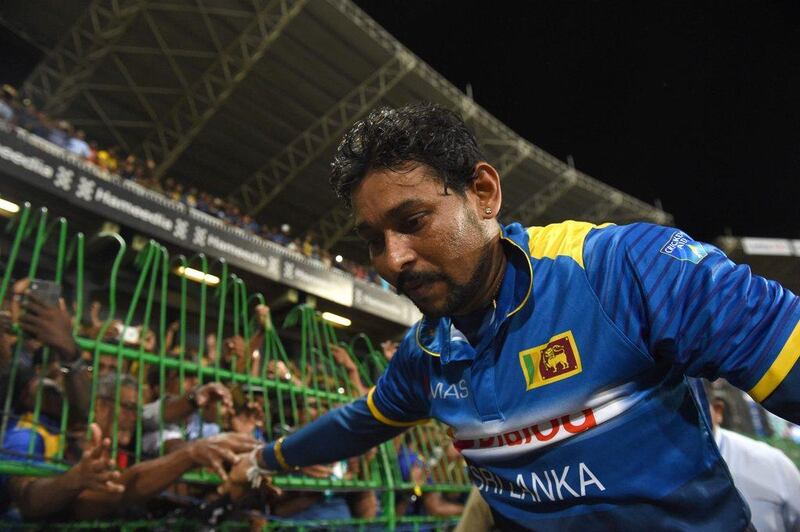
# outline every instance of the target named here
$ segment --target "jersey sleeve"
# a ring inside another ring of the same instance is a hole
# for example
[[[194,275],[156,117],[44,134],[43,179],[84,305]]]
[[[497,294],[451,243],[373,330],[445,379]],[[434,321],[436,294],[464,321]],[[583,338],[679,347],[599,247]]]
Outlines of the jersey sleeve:
[[[363,454],[371,448],[403,432],[404,428],[387,425],[378,421],[370,412],[363,397],[342,407],[332,410],[281,441],[272,442],[263,448],[262,458],[268,469],[275,470],[284,470],[316,464],[325,464]]]
[[[387,369],[367,395],[347,405],[329,412],[278,443],[273,441],[264,448],[262,456],[267,468],[278,470],[290,467],[326,463],[362,454],[372,447],[401,433],[409,427],[429,421],[429,403],[423,382],[427,380],[427,366],[417,350],[415,336],[410,333],[398,348]]]
[[[415,325],[398,348],[387,369],[367,395],[367,404],[372,415],[383,424],[398,427],[407,427],[427,422],[429,418],[430,402],[427,391],[428,367],[425,357],[430,356],[423,353],[416,346]]]
[[[688,375],[712,379],[724,377],[775,413],[796,422],[800,416],[797,406],[800,377],[797,361],[800,354],[800,307],[798,297],[777,283],[752,274],[748,266],[735,264],[714,246],[698,242],[680,230],[648,224],[595,228],[587,236],[584,246],[584,258],[587,276],[604,310],[621,331],[643,351],[655,358],[666,357]]]

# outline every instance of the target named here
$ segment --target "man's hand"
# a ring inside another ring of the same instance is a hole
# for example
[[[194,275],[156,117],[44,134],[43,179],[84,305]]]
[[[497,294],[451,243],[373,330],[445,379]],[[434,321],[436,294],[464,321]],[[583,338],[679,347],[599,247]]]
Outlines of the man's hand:
[[[144,351],[150,353],[155,353],[157,350],[157,339],[156,334],[154,330],[142,327],[141,333],[140,342],[143,347]]]
[[[100,317],[100,313],[102,308],[102,304],[98,301],[91,301],[90,308],[90,319],[93,327],[98,329],[103,326],[103,321]]]
[[[258,441],[250,435],[232,432],[226,432],[206,439],[217,445],[236,454],[246,453],[251,451],[260,445]]]
[[[228,475],[225,468],[225,464],[235,464],[240,461],[240,457],[228,448],[210,438],[206,439],[195,440],[185,447],[187,450],[190,458],[195,465],[210,468],[220,476],[224,482],[228,482]]]
[[[237,357],[237,361],[242,360],[245,355],[245,343],[243,337],[237,335],[225,339],[224,343],[223,360],[229,360],[233,356]]]
[[[341,346],[337,345],[331,345],[331,354],[338,364],[342,366],[345,370],[349,371],[356,370],[356,366],[354,362],[345,348]]]
[[[117,482],[120,477],[120,473],[114,470],[114,462],[109,459],[111,440],[107,438],[102,438],[101,428],[94,422],[91,426],[92,439],[89,445],[82,455],[81,459],[68,474],[74,474],[78,489],[82,490],[86,489],[110,493],[122,493],[125,489],[124,485]]]
[[[214,402],[220,402],[224,411],[229,414],[233,412],[233,402],[231,394],[227,387],[218,382],[212,382],[202,386],[195,391],[195,398],[198,408],[203,408],[208,404]]]
[[[398,343],[391,340],[386,340],[380,344],[383,353],[386,359],[390,361],[393,357],[398,347]]]
[[[267,365],[267,377],[270,379],[276,379],[284,381],[288,381],[292,379],[292,375],[287,365],[283,361],[279,360],[271,360]]]
[[[265,417],[262,404],[257,401],[249,401],[246,406],[234,415],[231,420],[231,427],[234,432],[245,434],[252,434],[256,427],[263,427]]]
[[[223,494],[228,493],[234,501],[238,499],[247,491],[252,488],[251,481],[248,477],[248,471],[258,466],[252,460],[251,453],[239,455],[240,460],[232,467],[227,481],[218,487],[218,493]],[[261,475],[261,480],[258,488],[264,492],[267,502],[281,495],[281,490],[273,485],[269,476],[265,475]]]
[[[329,466],[321,465],[312,465],[310,466],[303,467],[299,470],[305,475],[313,478],[324,479],[330,478],[333,473],[333,468]]]
[[[12,326],[13,326],[11,315],[10,311],[0,311],[0,334],[12,334],[13,332]]]
[[[59,300],[59,306],[51,306],[46,304],[32,294],[29,294],[24,304],[25,312],[20,319],[20,327],[33,338],[52,348],[68,360],[72,360],[78,353],[72,334],[72,318],[63,299]]]
[[[410,479],[416,486],[421,486],[425,484],[429,475],[428,466],[421,459],[417,459],[411,466],[409,473]]]
[[[255,312],[257,323],[264,327],[265,327],[269,324],[270,308],[266,305],[257,305],[255,308]]]

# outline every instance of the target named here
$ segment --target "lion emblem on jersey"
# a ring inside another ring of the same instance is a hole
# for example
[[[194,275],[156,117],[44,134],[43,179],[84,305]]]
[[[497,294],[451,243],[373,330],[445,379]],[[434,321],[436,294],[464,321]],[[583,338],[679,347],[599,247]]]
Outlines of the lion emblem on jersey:
[[[527,390],[555,382],[576,375],[582,371],[582,364],[577,344],[571,330],[551,337],[547,343],[520,352],[520,363],[524,376]]]
[[[549,346],[544,350],[542,352],[542,358],[546,368],[554,372],[566,369],[570,366],[567,357],[564,346],[559,344]]]

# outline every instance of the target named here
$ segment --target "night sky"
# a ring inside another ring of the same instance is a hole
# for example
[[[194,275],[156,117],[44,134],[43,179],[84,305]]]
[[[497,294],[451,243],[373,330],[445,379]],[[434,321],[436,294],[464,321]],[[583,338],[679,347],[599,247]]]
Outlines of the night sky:
[[[476,101],[518,133],[563,160],[572,154],[577,168],[649,203],[660,199],[663,208],[675,216],[676,224],[702,240],[711,240],[728,229],[738,235],[800,238],[800,219],[796,205],[800,187],[800,2],[621,2],[557,1],[506,2],[425,0],[360,0],[356,3],[409,48],[462,90],[470,82]],[[39,52],[0,28],[3,74],[22,77],[36,64]]]
[[[697,238],[712,239],[729,229],[736,235],[800,238],[800,219],[796,205],[800,192],[800,5],[796,2],[718,2],[713,7],[703,2],[536,1],[532,2],[358,1],[360,6],[403,43],[462,90],[470,83],[477,102],[522,136],[560,158],[573,155],[577,169],[650,203],[658,198],[680,226]]]

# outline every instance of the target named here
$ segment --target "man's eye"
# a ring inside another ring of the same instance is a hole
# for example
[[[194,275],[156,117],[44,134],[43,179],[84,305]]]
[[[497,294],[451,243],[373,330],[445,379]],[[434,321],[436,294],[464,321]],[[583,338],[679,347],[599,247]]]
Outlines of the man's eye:
[[[402,229],[404,233],[413,233],[419,231],[423,227],[426,214],[424,213],[420,213],[409,218],[404,221]]]

